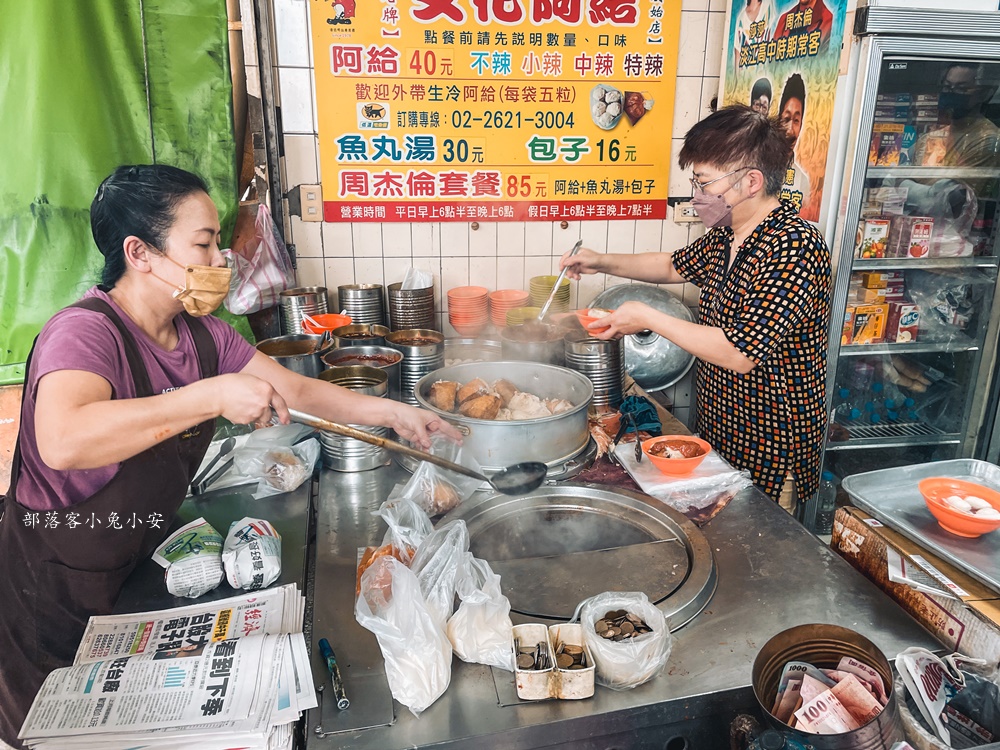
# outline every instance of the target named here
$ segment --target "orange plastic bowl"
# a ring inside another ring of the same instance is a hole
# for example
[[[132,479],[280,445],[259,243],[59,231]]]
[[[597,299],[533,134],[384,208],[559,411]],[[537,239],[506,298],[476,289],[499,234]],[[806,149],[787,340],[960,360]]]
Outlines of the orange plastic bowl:
[[[964,498],[970,496],[980,497],[990,503],[995,509],[1000,510],[1000,492],[969,481],[944,477],[935,477],[922,480],[918,483],[919,490],[923,496],[930,512],[937,520],[940,526],[950,533],[967,538],[975,538],[1000,528],[1000,519],[984,519],[959,511],[945,504],[944,499],[953,495]]]
[[[580,324],[591,333],[600,333],[607,330],[610,326],[605,326],[600,328],[588,329],[588,325],[602,318],[590,315],[592,309],[599,309],[603,310],[603,308],[587,308],[575,311]],[[611,312],[610,310],[606,312]]]
[[[701,464],[712,448],[708,442],[697,437],[684,435],[666,435],[647,439],[641,443],[641,447],[643,452],[653,465],[663,473],[668,475],[681,476],[689,474]],[[671,458],[650,454],[649,449],[656,444],[668,440],[681,440],[695,443],[703,449],[704,453],[698,456],[690,458]]]
[[[316,335],[321,334],[352,323],[352,318],[347,315],[328,313],[309,316],[319,325],[314,326],[304,319],[302,322],[302,328],[307,333]]]

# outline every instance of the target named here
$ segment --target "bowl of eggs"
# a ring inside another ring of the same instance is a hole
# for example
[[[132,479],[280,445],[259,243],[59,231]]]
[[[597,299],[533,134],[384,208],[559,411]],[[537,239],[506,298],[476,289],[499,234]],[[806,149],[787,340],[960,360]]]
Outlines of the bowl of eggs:
[[[966,480],[942,477],[935,477],[922,480],[917,485],[931,513],[945,530],[962,537],[973,538],[1000,528],[1000,492]]]
[[[610,326],[603,326],[592,329],[588,329],[589,325],[602,318],[609,316],[613,311],[601,308],[589,308],[576,310],[576,315],[581,325],[586,329],[588,333],[599,333],[607,330]]]

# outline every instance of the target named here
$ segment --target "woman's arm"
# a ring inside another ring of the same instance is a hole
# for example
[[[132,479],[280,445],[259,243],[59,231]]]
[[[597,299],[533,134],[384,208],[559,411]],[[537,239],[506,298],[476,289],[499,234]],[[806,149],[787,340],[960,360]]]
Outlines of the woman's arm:
[[[112,399],[112,386],[103,377],[87,371],[73,370],[56,370],[45,375],[38,381],[34,420],[36,442],[41,460],[52,469],[63,470],[96,468],[121,462],[206,420],[222,416],[235,423],[266,423],[270,421],[272,405],[287,419],[287,410],[281,397],[268,382],[243,374],[230,374],[202,380],[170,392],[146,398]]]
[[[359,394],[351,390],[318,379],[305,377],[283,367],[262,353],[257,352],[241,372],[268,382],[280,393],[289,407],[335,422],[368,425],[382,425],[392,428],[403,438],[417,443],[426,448],[430,447],[429,432],[440,432],[458,441],[461,435],[455,428],[434,413],[386,398],[376,398]]]
[[[567,276],[573,279],[579,279],[582,274],[603,273],[624,278],[653,283],[682,283],[686,281],[677,271],[673,264],[673,251],[633,254],[600,254],[588,249],[584,248],[571,257],[568,250],[560,260],[560,268],[567,268]]]

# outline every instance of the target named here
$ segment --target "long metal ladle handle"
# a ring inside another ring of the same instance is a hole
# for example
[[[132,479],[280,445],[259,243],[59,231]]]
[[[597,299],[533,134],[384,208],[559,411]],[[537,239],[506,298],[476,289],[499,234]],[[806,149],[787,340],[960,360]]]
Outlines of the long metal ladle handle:
[[[568,270],[568,265],[561,270],[553,287],[546,301],[537,318],[538,321],[543,321],[555,297],[560,285]],[[578,240],[570,252],[570,257],[574,256],[582,246],[583,240]]]
[[[441,467],[484,482],[490,481],[487,477],[473,470],[456,463],[434,455],[370,433],[366,431],[330,421],[293,409],[289,409],[289,414],[292,420],[311,427],[348,437],[434,464]]]

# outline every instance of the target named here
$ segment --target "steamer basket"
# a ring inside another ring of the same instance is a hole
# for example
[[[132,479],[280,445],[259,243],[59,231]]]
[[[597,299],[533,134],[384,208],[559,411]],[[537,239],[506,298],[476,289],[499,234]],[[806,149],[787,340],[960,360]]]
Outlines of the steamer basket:
[[[789,734],[819,750],[889,750],[893,744],[903,739],[903,729],[893,689],[892,667],[877,646],[859,633],[837,625],[821,624],[808,624],[787,629],[772,637],[759,651],[752,668],[752,687],[763,716],[770,727],[784,733]],[[881,675],[889,700],[881,713],[862,727],[842,734],[822,735],[792,729],[771,715],[770,710],[776,697],[782,669],[788,661],[803,661],[820,668],[835,668],[843,656],[852,657],[869,665]]]

